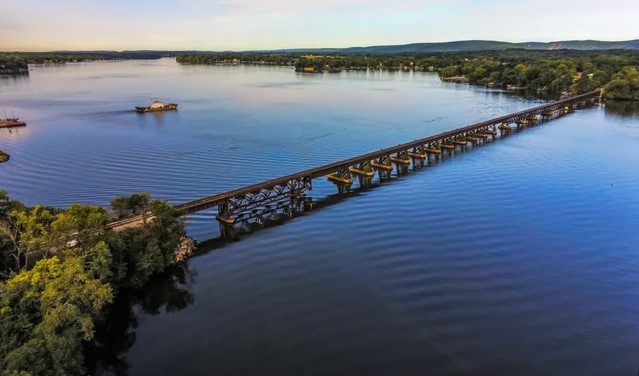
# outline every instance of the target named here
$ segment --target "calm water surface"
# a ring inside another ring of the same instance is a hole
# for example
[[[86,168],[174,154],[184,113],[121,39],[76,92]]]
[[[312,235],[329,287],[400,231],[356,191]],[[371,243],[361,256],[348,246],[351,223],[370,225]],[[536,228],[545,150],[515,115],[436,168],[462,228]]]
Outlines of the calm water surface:
[[[121,296],[107,327],[99,336],[98,373],[261,375],[514,375],[636,375],[639,360],[639,118],[632,105],[614,104],[585,110],[456,156],[445,162],[345,199],[278,226],[269,228],[191,259],[186,267],[155,281],[145,291]],[[0,188],[28,204],[66,205],[74,201],[105,204],[115,195],[143,191],[175,203],[223,191],[533,106],[537,103],[502,93],[440,83],[432,73],[347,73],[336,75],[299,75],[288,68],[178,66],[171,58],[158,61],[110,62],[34,68],[28,79],[0,79],[0,104],[29,122],[28,128],[0,132],[0,148],[13,156],[10,162],[0,166]],[[211,212],[188,218],[189,232],[201,241],[218,236]],[[134,105],[147,103],[152,96],[180,103],[180,112],[139,115],[130,110]],[[319,198],[335,193],[334,186],[318,179],[311,194]]]

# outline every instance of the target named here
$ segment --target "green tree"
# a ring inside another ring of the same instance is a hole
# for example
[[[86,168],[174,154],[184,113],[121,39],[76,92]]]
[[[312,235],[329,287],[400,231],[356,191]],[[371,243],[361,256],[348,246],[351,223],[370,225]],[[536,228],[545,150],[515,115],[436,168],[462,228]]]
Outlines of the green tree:
[[[93,318],[106,304],[112,301],[113,291],[109,284],[93,278],[87,271],[84,257],[72,257],[61,259],[56,256],[38,261],[32,269],[23,271],[0,285],[0,336],[3,340],[0,346],[0,369],[4,372],[27,372],[32,374],[53,375],[80,375],[84,373],[83,364],[82,341],[92,340],[94,327]]]
[[[74,203],[65,210],[56,215],[55,219],[51,225],[51,232],[54,233],[54,239],[58,240],[57,247],[62,248],[68,246],[69,242],[76,243],[87,249],[91,248],[101,241],[105,240],[108,231],[106,226],[110,219],[107,211],[102,207],[98,206],[82,205]]]
[[[606,98],[612,99],[635,100],[639,100],[639,67],[625,67],[613,76],[612,79],[606,86]]]
[[[597,82],[596,82],[587,74],[583,74],[572,86],[572,90],[578,94],[586,93],[595,90],[598,86]]]
[[[28,210],[15,210],[6,218],[0,221],[0,236],[5,244],[8,252],[6,258],[9,259],[9,269],[16,273],[31,266],[40,259],[46,257],[53,251],[49,228],[54,217],[50,211],[38,205],[32,209]]]
[[[457,75],[458,74],[458,70],[457,66],[448,66],[440,71],[440,76],[443,77],[453,77]]]
[[[109,246],[113,255],[113,273],[115,280],[137,287],[141,286],[145,283],[154,275],[164,270],[175,262],[174,253],[185,233],[184,227],[173,207],[167,201],[150,200],[149,209],[153,218],[144,226],[140,228],[131,228],[112,234],[109,240]]]
[[[111,206],[116,215],[120,219],[143,214],[147,212],[150,202],[150,197],[148,193],[142,192],[143,193],[138,193],[128,196],[122,196],[114,198],[111,202]]]

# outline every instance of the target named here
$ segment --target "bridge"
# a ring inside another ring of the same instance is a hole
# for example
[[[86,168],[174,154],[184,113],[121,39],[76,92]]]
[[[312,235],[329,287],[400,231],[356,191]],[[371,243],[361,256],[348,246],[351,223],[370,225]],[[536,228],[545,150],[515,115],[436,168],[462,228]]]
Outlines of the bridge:
[[[601,91],[596,91],[567,98],[525,110],[391,147],[281,177],[245,187],[179,204],[173,207],[182,216],[217,207],[217,218],[222,238],[236,238],[238,224],[264,221],[265,217],[280,214],[292,216],[294,212],[302,212],[308,209],[309,202],[305,192],[312,191],[312,180],[325,176],[336,185],[339,193],[346,193],[352,188],[354,177],[362,188],[369,187],[377,174],[380,181],[390,179],[394,170],[397,175],[406,174],[411,166],[414,171],[457,151],[505,137],[511,133],[536,124],[541,121],[547,121],[600,101]],[[153,217],[150,213],[109,223],[109,227],[115,231],[141,226]]]

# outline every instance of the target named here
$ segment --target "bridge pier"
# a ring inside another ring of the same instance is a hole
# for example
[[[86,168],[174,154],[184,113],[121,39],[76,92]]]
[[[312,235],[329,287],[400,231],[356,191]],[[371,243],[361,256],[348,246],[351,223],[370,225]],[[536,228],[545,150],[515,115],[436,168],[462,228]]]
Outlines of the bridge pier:
[[[344,169],[328,175],[328,180],[332,182],[336,185],[338,189],[338,193],[345,193],[351,190],[352,182],[353,182],[351,174],[349,169]]]
[[[466,140],[470,141],[472,146],[475,147],[479,143],[480,139],[481,138],[476,137],[473,135],[468,135],[467,137],[466,135]]]
[[[416,147],[411,151],[407,152],[408,156],[412,159],[414,169],[421,168],[423,168],[428,157],[421,149],[421,147]]]
[[[442,151],[441,150],[439,146],[439,143],[435,142],[431,143],[430,143],[422,148],[425,153],[427,154],[429,162],[431,156],[434,156],[434,160],[436,161],[441,158]]]
[[[528,120],[524,119],[521,119],[516,121],[518,131],[528,126],[529,125]]]
[[[225,239],[237,239],[237,234],[234,226],[236,221],[232,218],[232,212],[231,207],[230,200],[224,200],[218,204],[218,213],[216,219],[219,224],[219,228],[221,237]]]
[[[446,141],[448,142],[443,142],[439,145],[442,152],[447,151],[448,151],[449,156],[453,156],[451,155],[453,154],[455,149],[455,145],[451,142],[453,141]]]
[[[476,132],[471,136],[474,137],[481,141],[482,144],[485,144],[488,137],[489,137],[488,134],[480,132]]]
[[[404,175],[408,173],[408,168],[411,163],[411,161],[408,155],[408,151],[399,151],[395,156],[391,155],[390,160],[395,164],[398,175]]]
[[[503,137],[507,135],[509,135],[512,130],[512,128],[509,123],[508,123],[505,122],[500,125],[499,125],[498,129],[499,129],[501,133],[501,137]]]
[[[371,161],[370,163],[373,168],[378,171],[380,182],[391,178],[393,167],[390,161],[390,156],[386,155],[381,157],[376,160]]]
[[[452,140],[452,142],[455,146],[459,146],[460,150],[463,151],[466,149],[468,141],[465,137],[461,136],[463,137],[459,137]]]
[[[489,127],[489,128],[485,130],[484,129],[484,133],[488,134],[492,137],[492,141],[494,141],[495,140],[498,133],[494,124],[490,126]]]
[[[356,167],[353,166],[349,167],[349,171],[354,175],[358,177],[360,188],[369,188],[372,184],[372,180],[375,174],[371,166],[370,162],[365,162],[361,163]]]

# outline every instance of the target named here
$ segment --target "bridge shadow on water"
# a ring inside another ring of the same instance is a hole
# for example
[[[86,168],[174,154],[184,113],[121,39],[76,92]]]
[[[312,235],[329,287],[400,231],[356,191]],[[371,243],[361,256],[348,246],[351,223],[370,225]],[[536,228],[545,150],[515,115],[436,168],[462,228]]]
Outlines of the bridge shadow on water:
[[[613,115],[623,117],[639,117],[639,102],[635,101],[606,100],[604,104],[607,115]]]

